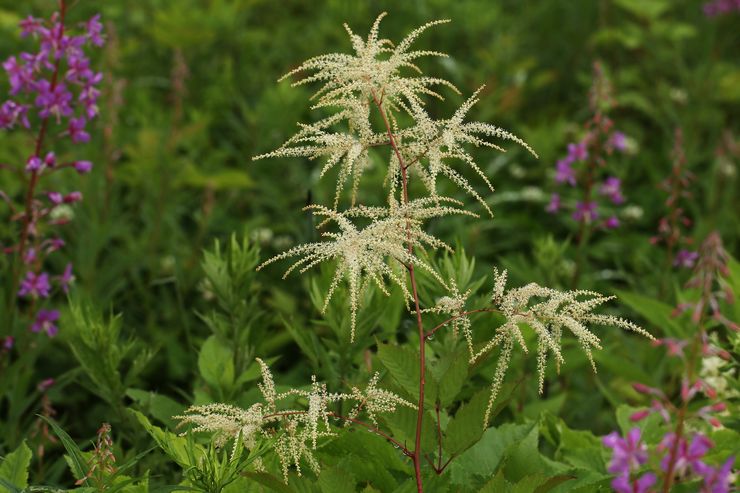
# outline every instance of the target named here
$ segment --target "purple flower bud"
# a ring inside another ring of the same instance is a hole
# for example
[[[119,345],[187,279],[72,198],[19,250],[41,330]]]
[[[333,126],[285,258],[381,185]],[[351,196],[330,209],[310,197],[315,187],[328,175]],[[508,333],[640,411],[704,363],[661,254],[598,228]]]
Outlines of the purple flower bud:
[[[51,287],[48,274],[44,272],[37,274],[31,271],[30,270],[20,284],[20,288],[17,295],[21,297],[42,298],[47,298],[49,295]]]
[[[56,157],[54,152],[48,152],[44,159],[44,165],[48,167],[54,167],[56,163]]]
[[[576,186],[576,178],[575,173],[571,166],[572,162],[573,161],[566,158],[559,160],[556,164],[556,170],[555,181],[558,183],[563,183],[567,182],[572,186]]]
[[[691,251],[684,249],[680,249],[676,254],[672,265],[685,268],[692,268],[699,256],[699,253]]]
[[[609,145],[613,148],[621,152],[627,151],[627,137],[623,132],[619,131],[615,131],[611,136],[609,140]]]
[[[96,46],[100,47],[104,44],[104,40],[101,35],[104,26],[100,22],[100,14],[97,14],[94,16],[85,23],[85,27],[87,31],[87,36],[91,43]]]
[[[549,213],[555,213],[560,209],[561,205],[561,200],[559,194],[553,193],[551,196],[550,201],[545,210]]]
[[[604,226],[609,229],[613,229],[618,228],[620,224],[619,219],[615,216],[611,216],[604,222]]]
[[[620,204],[624,202],[624,198],[621,192],[621,180],[616,177],[608,177],[605,181],[600,188],[600,193],[610,198],[611,201],[615,204]]]
[[[36,106],[40,108],[39,115],[42,118],[47,118],[53,114],[56,118],[59,123],[62,117],[68,117],[72,115],[73,111],[70,104],[73,98],[71,94],[64,83],[59,82],[52,88],[50,83],[45,80],[41,80],[34,85],[38,94],[35,102]]]
[[[591,222],[598,218],[597,206],[596,202],[588,202],[584,203],[579,201],[576,205],[576,209],[573,214],[573,219],[580,222]]]
[[[63,196],[61,193],[57,192],[47,192],[47,198],[53,203],[51,204],[57,205],[61,204],[63,201]]]
[[[37,156],[31,156],[28,160],[25,167],[26,171],[31,172],[37,172],[43,168],[43,161]]]
[[[31,331],[37,333],[43,331],[50,337],[56,336],[58,332],[58,327],[55,322],[59,319],[59,311],[55,310],[49,310],[41,309],[37,314],[35,321],[31,326]]]
[[[90,161],[84,160],[80,160],[82,161],[74,161],[73,165],[76,171],[80,174],[85,174],[90,172],[94,164]]]
[[[63,199],[64,203],[72,203],[77,202],[82,200],[82,196],[81,192],[77,191],[73,191],[66,195]]]
[[[35,248],[32,248],[32,247],[27,249],[23,256],[23,263],[28,264],[26,265],[30,264],[35,261],[37,257]]]
[[[588,153],[585,140],[579,143],[572,143],[568,144],[568,158],[573,162],[581,161],[585,161],[588,157]]]
[[[30,35],[36,34],[42,26],[42,19],[31,17],[33,16],[28,16],[25,20],[20,21],[19,25],[21,29],[21,37],[26,37]]]
[[[51,378],[48,378],[43,380],[37,385],[37,389],[41,392],[45,392],[55,384],[55,379]]]
[[[64,272],[59,278],[59,282],[62,290],[66,293],[68,292],[70,284],[74,281],[75,278],[73,274],[73,267],[71,263],[68,263],[65,268]]]
[[[71,118],[69,121],[68,132],[73,143],[85,143],[90,141],[90,135],[85,131],[85,127],[87,122],[84,116],[78,118]]]
[[[13,128],[19,121],[25,128],[30,128],[30,123],[27,116],[28,110],[28,105],[18,104],[11,100],[7,100],[0,108],[0,128],[9,129]]]

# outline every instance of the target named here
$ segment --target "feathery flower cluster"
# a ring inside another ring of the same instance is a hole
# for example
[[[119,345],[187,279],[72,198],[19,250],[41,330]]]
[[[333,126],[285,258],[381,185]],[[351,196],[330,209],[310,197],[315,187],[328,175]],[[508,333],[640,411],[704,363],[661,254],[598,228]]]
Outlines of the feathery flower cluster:
[[[362,293],[369,283],[373,283],[386,295],[390,295],[384,284],[384,277],[399,286],[407,299],[411,299],[401,267],[412,264],[428,272],[444,285],[443,281],[429,265],[410,252],[408,246],[440,248],[451,250],[448,246],[422,229],[422,220],[452,213],[467,213],[463,210],[443,205],[429,197],[399,205],[393,201],[388,208],[359,206],[340,212],[319,205],[307,206],[314,214],[327,218],[318,225],[321,226],[332,220],[338,227],[340,232],[325,232],[321,235],[332,240],[299,245],[268,260],[259,266],[258,270],[275,261],[290,257],[301,256],[286,272],[284,278],[297,268],[302,273],[322,262],[336,259],[337,267],[323,307],[324,311],[340,283],[345,280],[349,288],[351,319],[351,340],[354,340],[357,313]],[[357,217],[371,219],[371,223],[362,229],[350,220]]]
[[[714,17],[729,14],[735,12],[740,12],[740,0],[714,0],[706,3],[703,6],[703,12],[708,17]]]
[[[17,296],[26,300],[34,307],[30,312],[36,315],[29,328],[34,332],[45,332],[50,338],[57,334],[58,310],[38,309],[39,302],[51,296],[54,285],[66,293],[74,277],[69,263],[62,274],[53,276],[42,270],[46,256],[61,249],[65,242],[60,238],[48,235],[46,228],[65,224],[69,219],[69,213],[59,213],[83,198],[79,191],[63,192],[48,190],[39,193],[38,188],[48,175],[66,168],[72,168],[80,174],[88,173],[93,165],[87,160],[60,162],[55,151],[46,149],[46,141],[52,135],[69,139],[72,144],[82,144],[91,140],[85,126],[98,115],[97,101],[102,74],[93,70],[84,49],[103,46],[102,27],[99,14],[79,25],[74,35],[65,23],[67,4],[62,0],[60,11],[53,14],[49,20],[30,17],[20,22],[21,36],[36,39],[39,47],[37,52],[24,52],[17,56],[10,56],[2,64],[9,78],[11,97],[0,106],[0,128],[10,130],[19,127],[36,132],[34,150],[25,163],[7,169],[27,175],[28,185],[22,206],[17,206],[13,199],[0,190],[0,196],[10,208],[10,221],[20,222],[20,232],[11,245],[2,246],[5,254],[15,254],[21,265],[15,265],[13,288],[17,288]]]
[[[594,309],[613,298],[589,291],[559,291],[532,283],[522,287],[506,290],[507,272],[494,269],[493,278],[494,286],[491,298],[492,309],[476,310],[501,313],[505,318],[505,322],[493,331],[493,337],[479,349],[475,349],[470,319],[464,309],[466,294],[462,295],[455,288],[449,297],[440,299],[433,311],[452,315],[466,338],[470,354],[470,364],[475,363],[496,347],[501,347],[484,421],[488,423],[493,404],[503,382],[516,342],[526,354],[528,349],[521,331],[521,327],[530,327],[538,336],[537,359],[540,394],[543,390],[548,352],[555,358],[557,370],[564,361],[560,348],[564,328],[574,335],[596,371],[596,366],[592,356],[592,349],[601,349],[600,339],[587,328],[589,324],[619,327],[653,339],[649,333],[633,323],[615,316],[593,313]]]
[[[674,136],[674,145],[672,153],[673,164],[670,176],[660,183],[660,188],[669,194],[664,204],[668,210],[668,214],[660,219],[657,235],[651,238],[651,243],[655,244],[664,243],[669,257],[672,261],[674,266],[689,268],[693,267],[698,257],[698,253],[687,248],[692,243],[692,239],[684,234],[683,228],[690,226],[692,222],[686,215],[682,200],[690,198],[692,195],[688,187],[695,177],[686,168],[686,159],[683,147],[683,133],[680,128],[676,128]]]
[[[599,182],[600,171],[606,167],[606,158],[616,152],[627,152],[629,147],[628,139],[623,132],[614,130],[614,123],[608,116],[608,111],[613,105],[611,85],[600,63],[596,62],[594,66],[594,79],[590,94],[590,105],[593,115],[586,125],[586,133],[580,141],[568,144],[567,155],[556,162],[555,184],[581,188],[582,196],[575,204],[571,217],[579,222],[590,225],[599,224],[605,228],[618,228],[619,220],[616,214],[612,214],[600,223],[598,221],[600,216],[598,203],[593,191],[611,203],[611,208],[624,204],[625,200],[621,188],[621,179],[610,174]],[[546,208],[547,212],[554,214],[564,208],[560,193],[553,193]]]
[[[413,61],[424,56],[447,56],[433,51],[410,51],[411,43],[427,29],[447,21],[431,22],[415,30],[397,44],[379,37],[379,24],[385,13],[376,19],[366,41],[357,36],[346,26],[355,54],[329,54],[311,58],[282,78],[309,71],[314,73],[298,81],[294,85],[318,82],[323,85],[314,95],[314,108],[338,108],[337,112],[310,125],[301,125],[299,132],[276,150],[253,158],[305,156],[311,159],[327,157],[320,176],[339,166],[333,210],[322,206],[309,206],[315,214],[324,216],[339,227],[339,233],[322,233],[329,241],[299,245],[270,259],[257,269],[278,260],[295,256],[301,257],[285,274],[299,267],[301,273],[324,261],[335,260],[339,262],[323,309],[343,280],[348,284],[353,339],[361,292],[371,282],[387,295],[384,278],[399,286],[407,300],[412,298],[406,283],[403,267],[416,266],[428,272],[447,288],[440,276],[413,253],[415,248],[450,248],[423,230],[425,220],[453,213],[472,214],[453,206],[461,204],[436,193],[436,177],[443,175],[475,198],[491,214],[490,208],[463,175],[449,163],[454,160],[462,162],[478,174],[492,191],[492,186],[463,144],[502,149],[487,139],[494,138],[514,141],[535,155],[534,151],[523,141],[505,130],[487,123],[463,121],[472,106],[478,101],[479,89],[449,119],[435,120],[425,111],[422,96],[442,97],[432,87],[445,86],[457,92],[453,85],[445,80],[423,76]],[[369,150],[380,146],[392,146],[385,182],[388,189],[388,207],[355,206],[361,175],[370,164]],[[409,201],[405,182],[407,171],[409,176],[417,176],[429,192],[429,197]],[[342,190],[350,178],[352,182],[351,208],[338,213]],[[385,131],[375,132],[370,117],[373,105],[378,108],[387,126]],[[400,129],[396,113],[407,113],[415,124]],[[363,218],[371,222],[363,229],[351,222],[349,218]],[[396,198],[402,187],[401,199]]]
[[[190,431],[213,433],[214,444],[221,448],[233,439],[235,451],[237,446],[236,439],[240,437],[247,450],[256,447],[259,439],[277,436],[273,450],[279,459],[286,484],[290,465],[301,475],[301,464],[305,463],[318,475],[320,466],[313,453],[321,438],[333,436],[330,418],[367,427],[371,431],[377,432],[377,428],[366,425],[356,419],[363,410],[375,424],[378,413],[394,413],[398,406],[416,407],[389,391],[377,387],[379,373],[373,376],[364,391],[353,387],[350,393],[329,393],[325,384],[317,382],[313,377],[310,390],[292,389],[278,393],[272,375],[266,363],[258,357],[257,361],[261,368],[262,383],[258,384],[263,400],[245,409],[220,403],[189,407],[182,416],[175,416],[180,422],[180,426],[187,424],[193,425]],[[357,402],[348,416],[341,416],[329,410],[329,405],[336,402],[352,400]],[[297,401],[302,405],[298,407],[285,407]]]

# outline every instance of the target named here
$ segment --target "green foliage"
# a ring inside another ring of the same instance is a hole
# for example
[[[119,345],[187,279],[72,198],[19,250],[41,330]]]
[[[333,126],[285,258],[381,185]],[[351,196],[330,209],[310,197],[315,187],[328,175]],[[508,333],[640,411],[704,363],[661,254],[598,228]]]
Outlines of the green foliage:
[[[71,2],[71,23],[101,11],[108,43],[92,65],[105,74],[100,123],[80,155],[96,164],[84,178],[66,168],[50,174],[43,190],[80,190],[86,200],[73,207],[74,220],[58,230],[67,246],[43,268],[59,273],[71,261],[76,272],[68,306],[61,301],[60,335],[54,339],[31,332],[25,320],[9,318],[11,255],[0,255],[0,344],[9,333],[16,336],[14,349],[0,351],[0,491],[95,491],[94,484],[73,485],[88,473],[95,431],[103,420],[112,423],[119,473],[104,477],[107,492],[222,491],[226,493],[328,491],[415,492],[412,462],[383,438],[356,427],[341,427],[315,451],[323,471],[291,473],[287,485],[273,473],[281,467],[270,454],[261,455],[269,472],[257,472],[249,454],[210,448],[207,436],[177,436],[175,418],[189,405],[222,401],[248,407],[258,400],[258,355],[273,366],[279,391],[305,387],[313,374],[333,393],[362,387],[378,371],[381,385],[415,402],[418,395],[418,333],[396,287],[387,297],[372,285],[362,293],[354,344],[350,344],[349,293],[339,289],[322,315],[333,264],[305,279],[282,281],[280,269],[253,271],[259,262],[294,245],[319,240],[314,221],[300,207],[334,200],[334,175],[319,181],[314,162],[301,158],[250,165],[250,158],[276,147],[295,131],[295,121],[312,122],[326,114],[308,112],[307,91],[274,80],[301,60],[319,53],[351,48],[338,26],[344,21],[363,34],[378,13],[388,10],[383,30],[393,39],[430,20],[449,17],[453,22],[423,36],[418,47],[452,53],[451,58],[418,61],[423,70],[449,79],[466,95],[485,82],[485,95],[470,116],[518,130],[541,157],[535,164],[516,149],[496,157],[479,148],[470,151],[497,190],[487,201],[496,214],[492,220],[457,217],[431,222],[429,232],[454,244],[455,254],[417,253],[478,306],[490,297],[482,286],[489,264],[507,268],[513,285],[532,283],[570,289],[578,232],[574,222],[545,213],[555,163],[581,132],[592,60],[601,59],[614,84],[617,106],[611,116],[633,143],[632,154],[611,157],[606,166],[622,179],[627,205],[620,230],[595,232],[579,287],[617,294],[623,305],[609,310],[640,323],[656,337],[685,338],[696,333],[689,314],[673,316],[676,303],[696,300],[696,293],[683,287],[690,272],[672,266],[663,249],[650,243],[666,207],[658,184],[670,173],[672,134],[677,125],[684,129],[687,167],[695,176],[686,208],[694,243],[718,228],[728,251],[737,258],[740,235],[737,138],[740,97],[737,16],[704,18],[700,2],[623,0],[551,2],[458,0],[391,1],[145,0],[134,2]],[[673,399],[680,395],[681,362],[660,348],[606,328],[597,332],[607,350],[593,353],[600,373],[593,376],[577,345],[564,344],[562,373],[549,366],[543,397],[536,394],[536,354],[514,354],[509,382],[499,393],[490,429],[481,426],[496,358],[468,365],[462,338],[442,329],[427,344],[427,383],[422,442],[430,457],[421,464],[427,491],[595,492],[611,490],[602,435],[639,425],[651,450],[669,429],[654,415],[635,425],[628,417],[650,403],[630,386],[635,380],[659,388]],[[716,466],[737,449],[740,335],[710,322],[711,342],[729,353],[729,361],[712,377],[729,407],[706,461]],[[47,16],[53,7],[47,0],[0,1],[1,59],[29,50],[29,39],[19,39],[17,23],[28,15]],[[22,165],[31,152],[33,135],[4,131],[0,133],[0,164]],[[359,201],[378,203],[388,153],[372,148]],[[403,407],[395,417],[382,417],[378,425],[409,448],[413,444],[417,413]],[[0,168],[2,193],[22,197],[27,176]],[[421,271],[418,289],[426,308],[447,293]],[[449,115],[464,99],[450,93],[434,108],[435,116]],[[1,248],[13,246],[14,221],[0,223]],[[727,283],[740,294],[740,263],[729,261]],[[722,314],[739,322],[740,303],[725,303],[720,296]],[[439,183],[439,195],[464,198],[451,184]],[[427,330],[447,318],[438,314],[424,314]],[[676,491],[697,491],[698,484],[675,486]],[[475,332],[474,344],[485,343],[484,334]],[[332,411],[347,414],[352,408],[338,405]],[[491,328],[502,319],[490,313]],[[52,387],[38,386],[53,377]]]

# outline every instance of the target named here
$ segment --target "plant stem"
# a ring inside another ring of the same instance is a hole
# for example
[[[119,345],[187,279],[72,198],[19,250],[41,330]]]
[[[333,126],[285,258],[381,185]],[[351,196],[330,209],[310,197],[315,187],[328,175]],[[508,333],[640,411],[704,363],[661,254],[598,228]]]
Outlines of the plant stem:
[[[417,405],[417,417],[414,449],[412,453],[412,458],[414,465],[417,493],[423,493],[421,470],[421,439],[424,410],[425,386],[425,348],[426,336],[424,331],[419,298],[413,263],[409,262],[406,266],[408,271],[413,294],[419,339],[419,395]],[[401,172],[402,192],[402,200],[406,205],[409,201],[407,167],[401,153],[394,136],[385,110],[381,102],[373,91],[372,97],[380,113],[386,128],[390,144],[398,160]],[[407,238],[409,254],[413,254],[413,247],[410,236],[410,229],[407,222]]]

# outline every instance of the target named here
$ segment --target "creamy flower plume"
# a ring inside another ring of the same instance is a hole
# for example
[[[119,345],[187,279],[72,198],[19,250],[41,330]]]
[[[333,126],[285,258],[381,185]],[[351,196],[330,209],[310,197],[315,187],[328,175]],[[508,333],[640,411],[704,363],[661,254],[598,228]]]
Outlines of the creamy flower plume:
[[[465,303],[469,293],[460,293],[454,285],[450,296],[440,299],[435,307],[426,311],[450,315],[454,331],[462,330],[470,352],[470,363],[474,364],[496,347],[501,347],[483,425],[488,423],[493,404],[503,382],[515,344],[519,346],[525,354],[529,352],[521,329],[526,327],[534,331],[537,337],[537,360],[540,394],[543,390],[548,353],[554,357],[558,371],[564,360],[560,347],[564,329],[573,334],[596,372],[596,367],[592,354],[592,349],[601,349],[600,339],[588,329],[587,325],[610,325],[638,333],[650,339],[655,339],[648,332],[631,322],[615,316],[593,313],[594,309],[615,297],[584,290],[559,291],[533,283],[506,291],[507,271],[500,272],[494,268],[494,286],[491,298],[491,307],[466,313]],[[495,312],[504,316],[505,321],[493,331],[492,336],[486,343],[476,349],[473,339],[474,332],[469,315],[475,312]]]
[[[302,463],[308,464],[317,475],[321,467],[312,452],[317,448],[319,439],[335,435],[328,418],[332,417],[350,423],[363,411],[375,424],[378,413],[393,413],[399,405],[414,408],[415,406],[391,392],[377,387],[379,374],[373,376],[364,390],[353,387],[350,393],[329,393],[324,383],[317,382],[313,376],[310,389],[290,389],[281,393],[277,392],[271,372],[266,363],[258,357],[257,361],[261,368],[262,383],[258,385],[263,397],[263,402],[255,403],[247,409],[220,403],[189,407],[182,416],[175,416],[180,422],[180,426],[187,424],[193,425],[189,432],[207,432],[213,434],[214,445],[222,448],[227,442],[240,438],[247,449],[255,448],[261,438],[268,439],[275,436],[274,449],[280,463],[286,483],[289,469],[292,465],[300,476]],[[329,411],[329,405],[339,401],[356,401],[355,405],[348,416],[341,416]]]
[[[384,279],[400,287],[406,299],[412,298],[408,290],[403,270],[404,266],[413,265],[428,272],[444,286],[444,282],[431,266],[412,253],[408,246],[452,249],[443,242],[423,230],[423,220],[442,215],[468,212],[449,206],[443,206],[433,199],[425,198],[403,204],[391,203],[391,207],[356,207],[341,213],[319,205],[308,206],[315,214],[327,218],[320,225],[330,221],[338,225],[339,231],[321,233],[330,240],[299,245],[268,260],[259,266],[258,270],[275,261],[291,257],[302,257],[286,271],[284,278],[297,268],[302,273],[325,261],[337,261],[337,267],[323,306],[324,311],[342,281],[346,282],[348,288],[351,317],[351,340],[354,340],[357,313],[362,293],[367,284],[373,282],[384,294],[389,295]],[[371,222],[363,229],[350,220],[359,217],[369,218]],[[457,202],[443,198],[440,200],[456,204]]]

